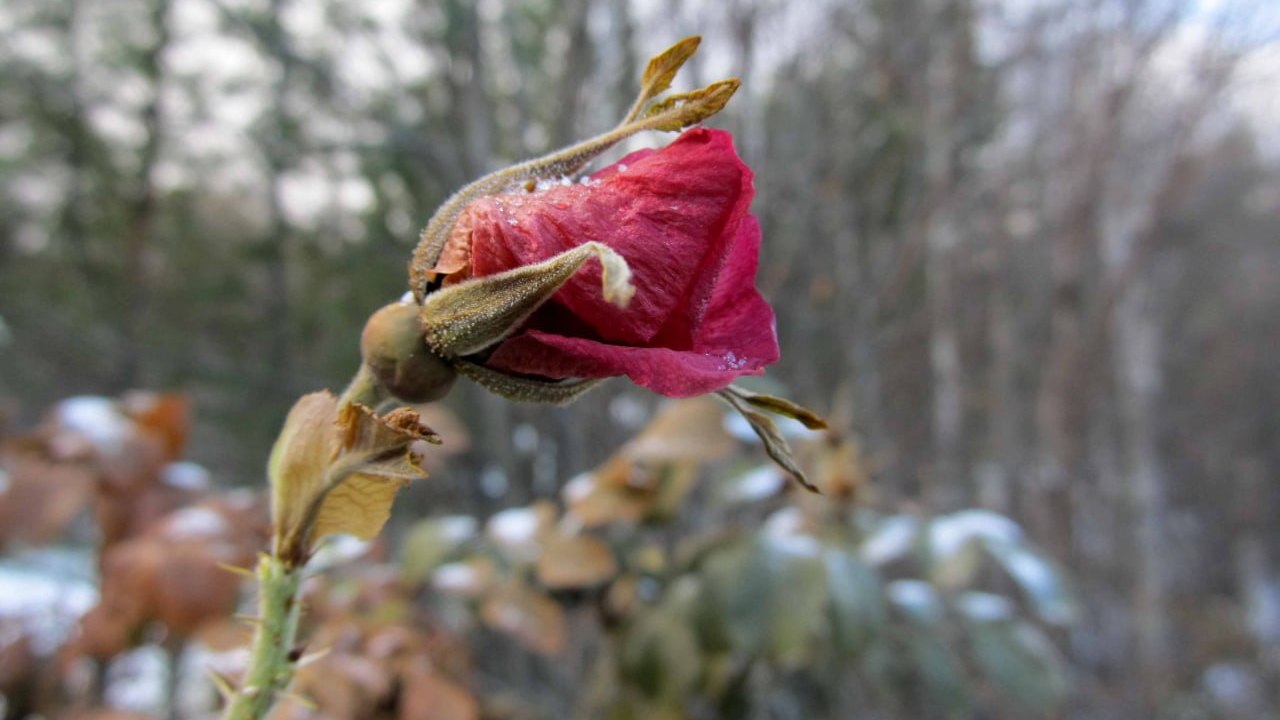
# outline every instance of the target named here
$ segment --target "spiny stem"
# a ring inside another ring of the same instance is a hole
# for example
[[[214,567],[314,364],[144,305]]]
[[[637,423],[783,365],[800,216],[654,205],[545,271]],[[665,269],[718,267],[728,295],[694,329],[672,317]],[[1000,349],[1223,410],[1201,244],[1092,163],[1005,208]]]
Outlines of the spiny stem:
[[[259,583],[259,620],[252,645],[249,668],[238,692],[231,698],[223,716],[223,720],[259,720],[267,715],[279,693],[287,687],[293,676],[296,661],[292,656],[300,614],[299,593],[303,568],[286,566],[281,559],[271,556],[263,556],[259,561],[257,572]]]

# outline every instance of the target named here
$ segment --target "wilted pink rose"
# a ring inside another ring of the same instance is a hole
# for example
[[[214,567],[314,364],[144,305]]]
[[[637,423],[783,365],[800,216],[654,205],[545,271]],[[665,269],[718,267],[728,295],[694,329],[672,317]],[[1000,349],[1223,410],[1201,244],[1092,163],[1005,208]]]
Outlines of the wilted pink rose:
[[[748,209],[754,194],[752,172],[735,153],[729,132],[695,127],[661,150],[641,150],[577,183],[556,185],[533,192],[492,196],[470,203],[457,222],[435,270],[447,276],[446,284],[472,277],[482,277],[541,261],[593,240],[615,249],[631,266],[636,293],[624,310],[602,298],[600,268],[595,262],[578,273],[518,330],[495,347],[480,362],[494,370],[551,379],[627,376],[637,384],[669,397],[693,396],[721,389],[741,375],[758,375],[779,357],[773,312],[754,286],[762,231]]]

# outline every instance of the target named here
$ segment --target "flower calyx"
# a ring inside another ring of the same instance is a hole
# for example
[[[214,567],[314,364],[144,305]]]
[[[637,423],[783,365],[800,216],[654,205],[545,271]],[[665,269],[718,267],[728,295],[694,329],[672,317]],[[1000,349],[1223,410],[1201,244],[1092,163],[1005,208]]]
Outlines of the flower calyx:
[[[361,336],[361,351],[365,372],[371,374],[381,388],[397,399],[407,403],[425,403],[439,400],[446,396],[456,380],[457,373],[452,364],[438,354],[427,344],[419,306],[410,300],[388,304],[376,311],[366,323]]]
[[[409,299],[385,306],[371,316],[362,335],[363,373],[372,376],[376,387],[366,395],[375,399],[384,391],[402,402],[415,403],[437,401],[447,394],[459,373],[500,396],[517,401],[564,405],[598,384],[598,380],[547,380],[511,375],[492,370],[466,358],[485,351],[512,334],[593,257],[601,266],[602,295],[607,302],[625,309],[635,292],[629,266],[619,253],[598,242],[589,242],[541,262],[450,285],[430,294],[421,307]]]

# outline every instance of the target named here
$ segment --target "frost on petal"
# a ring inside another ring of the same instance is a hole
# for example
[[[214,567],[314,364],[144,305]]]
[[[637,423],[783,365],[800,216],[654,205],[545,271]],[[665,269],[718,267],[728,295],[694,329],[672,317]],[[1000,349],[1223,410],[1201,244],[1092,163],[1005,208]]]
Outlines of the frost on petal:
[[[503,195],[472,203],[458,229],[469,229],[471,276],[484,276],[540,261],[579,245],[597,241],[619,252],[629,263],[638,292],[624,310],[600,297],[600,268],[591,268],[574,277],[555,297],[550,308],[531,319],[529,326],[554,333],[566,314],[583,323],[583,330],[608,343],[648,344],[670,324],[688,326],[700,313],[694,302],[707,291],[706,273],[722,263],[733,237],[725,231],[735,229],[747,214],[752,194],[751,173],[733,152],[728,133],[694,129],[661,151],[635,154],[594,176],[600,184],[559,186],[533,194]]]
[[[757,374],[779,357],[772,310],[754,287],[760,241],[759,223],[748,213],[754,192],[752,172],[735,153],[729,133],[696,127],[662,150],[637,152],[592,176],[586,183],[557,183],[535,190],[488,197],[471,203],[456,223],[436,270],[447,275],[446,288],[461,281],[497,275],[530,266],[582,246],[605,245],[625,262],[586,265],[506,338],[471,361],[498,373],[556,380],[573,378],[594,379],[625,375],[638,384],[665,395],[682,398],[722,389],[739,376]],[[629,267],[631,279],[612,271]]]

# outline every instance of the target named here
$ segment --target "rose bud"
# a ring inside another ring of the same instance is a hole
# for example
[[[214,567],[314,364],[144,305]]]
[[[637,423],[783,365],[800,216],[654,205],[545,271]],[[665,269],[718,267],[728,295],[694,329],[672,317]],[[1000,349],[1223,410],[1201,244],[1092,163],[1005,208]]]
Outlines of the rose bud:
[[[431,271],[440,287],[425,294],[421,313],[428,344],[435,353],[456,361],[459,372],[502,394],[522,400],[546,400],[535,389],[625,375],[637,384],[669,397],[684,397],[718,391],[743,375],[758,375],[779,356],[772,311],[755,287],[761,228],[749,209],[753,193],[751,170],[738,158],[728,132],[696,127],[662,150],[637,152],[577,183],[553,183],[530,192],[522,188],[469,202],[455,223]]]
[[[409,265],[410,291],[417,302],[422,333],[429,351],[470,379],[505,398],[565,404],[607,378],[622,376],[668,398],[715,393],[748,420],[773,459],[810,489],[786,442],[766,413],[795,417],[813,429],[824,427],[822,419],[783,399],[753,394],[730,386],[740,376],[758,375],[779,358],[773,311],[754,286],[761,241],[760,224],[750,211],[754,190],[752,170],[738,157],[729,132],[694,126],[720,111],[739,87],[737,79],[722,80],[691,92],[666,94],[676,73],[698,47],[698,38],[686,38],[652,59],[644,73],[639,97],[615,129],[548,155],[489,174],[460,189],[440,207],[427,224]],[[632,134],[650,130],[677,131],[690,128],[665,148],[635,152],[591,175],[580,174],[590,161]]]
[[[411,302],[398,302],[382,307],[369,318],[361,335],[361,349],[364,362],[383,389],[399,400],[410,403],[422,403],[436,401],[447,395],[456,378],[456,372],[452,366],[431,351],[424,341],[424,332],[419,316],[419,307]]]

